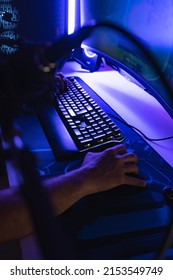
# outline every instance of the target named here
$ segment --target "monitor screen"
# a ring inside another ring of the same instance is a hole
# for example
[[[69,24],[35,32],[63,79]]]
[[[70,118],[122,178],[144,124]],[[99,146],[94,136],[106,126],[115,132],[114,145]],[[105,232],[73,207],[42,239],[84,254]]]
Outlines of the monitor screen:
[[[50,41],[55,41],[59,35],[63,35],[66,31],[67,25],[67,0],[24,0],[26,1],[18,0],[0,0],[0,25],[1,29],[0,36],[0,55],[5,54],[10,54],[15,52],[17,47],[16,45],[9,45],[8,42],[3,44],[2,41],[9,38],[15,40],[21,37],[25,38],[30,41],[36,43],[44,43]]]
[[[81,25],[87,25],[90,23],[105,21],[109,21],[121,26],[124,29],[137,38],[141,45],[146,47],[155,59],[170,88],[173,88],[173,31],[173,0],[123,0],[119,1],[111,0],[80,0],[81,21]],[[123,70],[122,73],[128,73],[132,77],[139,81],[149,93],[156,97],[158,101],[162,104],[169,113],[173,116],[173,105],[172,90],[167,91],[164,86],[161,77],[152,65],[150,60],[137,45],[134,44],[128,37],[117,31],[109,28],[98,28],[83,43],[83,47],[87,47],[94,52],[99,53]]]

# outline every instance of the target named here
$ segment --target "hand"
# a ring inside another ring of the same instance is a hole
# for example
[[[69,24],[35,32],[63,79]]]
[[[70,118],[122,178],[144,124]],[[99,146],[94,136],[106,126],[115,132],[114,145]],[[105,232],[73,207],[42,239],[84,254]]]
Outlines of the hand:
[[[81,167],[84,171],[86,177],[85,188],[88,188],[88,193],[94,193],[108,190],[121,185],[125,184],[133,186],[146,187],[146,182],[136,177],[131,175],[132,174],[137,175],[139,171],[137,165],[138,160],[136,155],[133,153],[127,153],[125,145],[117,145],[119,146],[112,147],[107,149],[102,152],[98,153],[88,153],[85,158]]]
[[[65,76],[60,72],[61,73],[56,73],[55,75],[55,79],[59,87],[60,93],[62,93],[66,91],[67,89],[67,80]]]

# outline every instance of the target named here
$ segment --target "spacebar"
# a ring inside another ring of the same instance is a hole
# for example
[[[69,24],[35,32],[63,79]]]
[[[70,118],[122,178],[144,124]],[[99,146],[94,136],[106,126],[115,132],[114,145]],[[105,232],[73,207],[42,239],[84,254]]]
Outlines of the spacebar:
[[[66,160],[72,159],[77,157],[78,151],[77,147],[76,146],[66,128],[54,107],[50,105],[47,105],[46,107],[39,112],[38,113],[38,117],[40,121],[46,136],[54,154],[57,160]]]

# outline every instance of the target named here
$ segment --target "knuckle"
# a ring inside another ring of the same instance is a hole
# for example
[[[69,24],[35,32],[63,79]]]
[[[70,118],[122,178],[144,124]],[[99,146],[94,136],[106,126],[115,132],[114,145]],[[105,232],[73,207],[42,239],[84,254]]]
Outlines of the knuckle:
[[[137,160],[138,159],[136,154],[134,153],[130,153],[129,155],[131,159]]]

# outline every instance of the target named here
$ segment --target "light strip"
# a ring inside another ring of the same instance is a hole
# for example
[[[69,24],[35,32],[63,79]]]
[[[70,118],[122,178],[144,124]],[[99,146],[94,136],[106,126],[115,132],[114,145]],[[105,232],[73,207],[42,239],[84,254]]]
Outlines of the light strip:
[[[76,0],[68,0],[68,34],[72,34],[74,32],[75,28],[75,24],[76,8]]]

